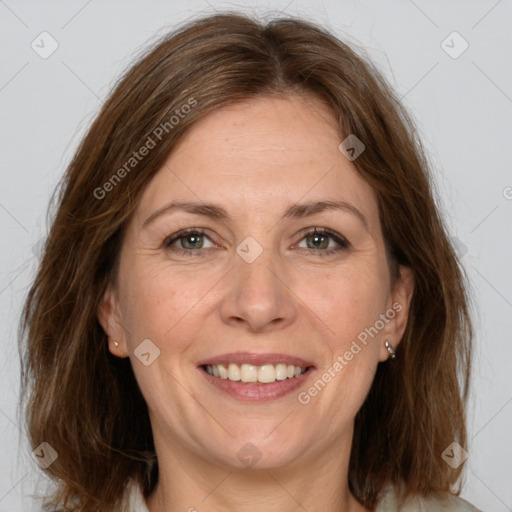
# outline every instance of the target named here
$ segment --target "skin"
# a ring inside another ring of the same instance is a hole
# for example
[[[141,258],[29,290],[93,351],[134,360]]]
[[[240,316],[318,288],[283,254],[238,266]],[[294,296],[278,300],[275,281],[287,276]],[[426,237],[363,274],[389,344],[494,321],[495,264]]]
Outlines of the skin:
[[[378,364],[387,360],[386,339],[396,348],[404,332],[414,281],[412,271],[404,267],[393,287],[387,264],[375,193],[338,149],[340,139],[333,114],[315,98],[290,94],[285,97],[261,97],[214,111],[195,124],[148,185],[129,224],[121,251],[118,282],[107,289],[97,316],[109,338],[109,352],[119,357],[130,357],[136,379],[148,404],[161,477],[147,504],[150,511],[277,511],[320,510],[330,512],[366,510],[348,489],[348,466],[355,416],[370,389]],[[211,386],[197,367],[198,361],[220,354],[239,351],[286,353],[311,361],[316,367],[300,391],[307,390],[351,345],[359,333],[376,322],[396,301],[403,307],[325,387],[306,406],[298,402],[296,391],[274,401],[244,403]],[[285,209],[292,203],[315,200],[344,200],[358,209],[367,220],[368,231],[357,215],[345,210],[327,210],[302,219],[280,219]],[[218,203],[228,211],[231,219],[224,221],[182,211],[161,215],[143,228],[145,219],[172,200]],[[328,236],[317,249],[308,230],[327,228],[347,239],[350,245],[330,255],[323,252],[340,245]],[[236,247],[250,235],[264,250],[254,262],[248,263],[237,254]],[[147,367],[133,353],[143,339],[150,339],[160,350],[159,356]],[[203,228],[206,235],[197,239],[185,236],[166,249],[163,241],[185,228]],[[236,455],[246,443],[253,443],[261,458],[249,468]]]

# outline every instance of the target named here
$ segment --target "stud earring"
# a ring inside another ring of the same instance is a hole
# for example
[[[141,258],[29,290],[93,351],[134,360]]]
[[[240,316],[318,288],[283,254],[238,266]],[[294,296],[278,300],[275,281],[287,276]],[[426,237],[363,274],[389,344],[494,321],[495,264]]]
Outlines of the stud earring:
[[[119,345],[119,342],[118,341],[114,341],[115,348],[116,347],[120,346]]]
[[[395,351],[393,347],[389,342],[387,339],[385,342],[385,345],[390,355],[390,357],[393,361],[396,357]]]

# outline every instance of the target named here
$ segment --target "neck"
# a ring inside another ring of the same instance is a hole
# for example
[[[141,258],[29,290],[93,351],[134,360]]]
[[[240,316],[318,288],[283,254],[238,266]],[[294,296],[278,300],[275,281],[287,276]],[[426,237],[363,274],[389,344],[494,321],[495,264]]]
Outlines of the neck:
[[[227,512],[252,512],[256,509],[263,511],[294,512],[308,510],[321,510],[325,512],[368,512],[349,491],[348,482],[348,463],[350,452],[350,443],[340,441],[340,445],[329,449],[319,455],[318,451],[284,466],[259,469],[251,468],[240,469],[224,465],[185,450],[181,443],[166,443],[168,449],[164,446],[157,446],[159,465],[159,478],[155,491],[147,498],[147,505],[150,512],[200,512],[204,510],[221,510]]]

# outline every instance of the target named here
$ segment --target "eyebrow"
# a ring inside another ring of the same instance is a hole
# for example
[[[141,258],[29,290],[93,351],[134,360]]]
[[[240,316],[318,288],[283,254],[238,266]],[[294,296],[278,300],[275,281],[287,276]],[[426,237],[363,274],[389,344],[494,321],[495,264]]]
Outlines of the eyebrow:
[[[369,226],[367,220],[360,210],[351,204],[343,201],[324,200],[322,201],[313,201],[293,204],[288,207],[282,216],[282,219],[299,219],[314,215],[327,210],[341,210],[349,212],[355,215],[363,224],[366,230],[370,232]],[[211,203],[183,202],[173,201],[152,213],[144,222],[142,226],[144,228],[160,216],[179,210],[194,214],[203,216],[222,221],[226,221],[230,219],[230,215],[222,206]]]

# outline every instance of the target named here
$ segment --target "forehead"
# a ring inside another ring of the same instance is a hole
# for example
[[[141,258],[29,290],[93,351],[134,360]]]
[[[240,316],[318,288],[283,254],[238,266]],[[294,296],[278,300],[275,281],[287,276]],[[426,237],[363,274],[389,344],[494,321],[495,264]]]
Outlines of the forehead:
[[[164,164],[151,181],[142,195],[137,216],[147,216],[171,200],[215,202],[224,205],[227,211],[238,217],[258,215],[269,216],[280,213],[290,203],[319,200],[338,200],[350,202],[363,212],[373,230],[378,219],[377,203],[373,188],[359,176],[354,165],[337,149],[342,140],[334,114],[316,98],[291,95],[287,97],[259,97],[215,110],[194,124],[173,150]]]

